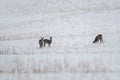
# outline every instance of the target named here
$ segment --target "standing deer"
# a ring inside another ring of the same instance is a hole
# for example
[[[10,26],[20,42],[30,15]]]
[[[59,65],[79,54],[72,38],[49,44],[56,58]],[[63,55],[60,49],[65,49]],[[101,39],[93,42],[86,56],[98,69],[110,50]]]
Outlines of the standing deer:
[[[44,43],[44,37],[41,37],[41,39],[39,41],[40,48],[42,48]]]
[[[44,48],[45,47],[47,43],[49,47],[50,46],[52,42],[52,37],[49,38],[51,39],[45,39],[43,40],[44,44]]]
[[[93,42],[93,43],[100,42],[100,43],[104,41],[103,40],[102,34],[100,34],[96,36],[94,41]]]

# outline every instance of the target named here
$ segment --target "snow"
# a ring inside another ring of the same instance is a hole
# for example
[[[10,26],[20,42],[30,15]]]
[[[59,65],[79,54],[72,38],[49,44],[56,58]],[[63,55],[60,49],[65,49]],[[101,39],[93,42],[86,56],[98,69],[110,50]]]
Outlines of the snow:
[[[13,1],[5,0],[1,0],[0,3],[0,80],[74,80],[118,80],[120,77],[120,26],[119,22],[120,20],[120,0],[94,0],[88,1],[90,0],[58,0],[60,1],[54,0],[43,0],[45,1],[39,0],[17,0]],[[51,47],[45,46],[47,47],[39,49],[39,40],[41,37],[48,38],[51,36],[53,37],[53,41]],[[95,44],[92,43],[96,35],[102,34],[104,42]]]

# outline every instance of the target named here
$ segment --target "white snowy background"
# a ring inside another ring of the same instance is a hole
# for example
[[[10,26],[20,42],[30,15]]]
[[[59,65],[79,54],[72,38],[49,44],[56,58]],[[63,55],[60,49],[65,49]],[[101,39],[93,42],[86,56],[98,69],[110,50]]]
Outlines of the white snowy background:
[[[0,0],[0,80],[119,80],[120,78],[120,0]],[[53,37],[53,41],[50,47],[46,46],[45,48],[39,49],[39,39],[42,37],[49,38],[51,35]],[[103,34],[103,38],[104,42],[95,44],[92,43],[94,39],[97,34]]]

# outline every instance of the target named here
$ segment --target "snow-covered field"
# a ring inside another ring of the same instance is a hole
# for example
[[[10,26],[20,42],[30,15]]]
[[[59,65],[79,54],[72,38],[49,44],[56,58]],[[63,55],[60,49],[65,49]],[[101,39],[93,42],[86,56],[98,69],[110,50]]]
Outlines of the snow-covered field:
[[[40,6],[37,0],[31,0],[32,2],[22,0],[16,0],[14,4],[7,0],[1,1],[0,11],[0,80],[119,80],[120,78],[120,20],[120,0],[100,0],[102,1],[93,0],[90,2],[87,0],[82,2],[82,0],[75,0],[75,2],[71,0],[62,0],[55,5],[51,3],[57,3],[57,0],[54,1],[50,0],[46,0],[42,2],[45,4]],[[39,48],[39,39],[42,37],[48,38],[52,35],[53,41],[51,47],[46,46],[45,48]],[[97,34],[103,34],[103,38],[104,42],[102,43],[98,43],[94,44],[92,43],[94,39]],[[78,6],[78,2],[81,2],[82,6]],[[5,5],[4,4],[5,2],[9,2]],[[19,5],[16,4],[20,1]],[[83,6],[84,3],[87,6]],[[40,12],[38,9],[40,8]],[[31,10],[33,13],[31,14]],[[32,1],[34,4],[33,6]],[[47,5],[47,7],[44,6]]]

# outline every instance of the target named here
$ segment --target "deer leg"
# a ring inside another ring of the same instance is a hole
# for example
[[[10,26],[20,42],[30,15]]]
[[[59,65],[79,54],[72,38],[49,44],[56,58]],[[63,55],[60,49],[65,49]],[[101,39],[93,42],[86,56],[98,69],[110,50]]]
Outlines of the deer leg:
[[[44,48],[46,44],[47,43],[44,43]]]
[[[100,39],[100,43],[103,42],[103,39],[101,34],[99,41]]]
[[[50,48],[50,44],[48,44],[49,46]]]

